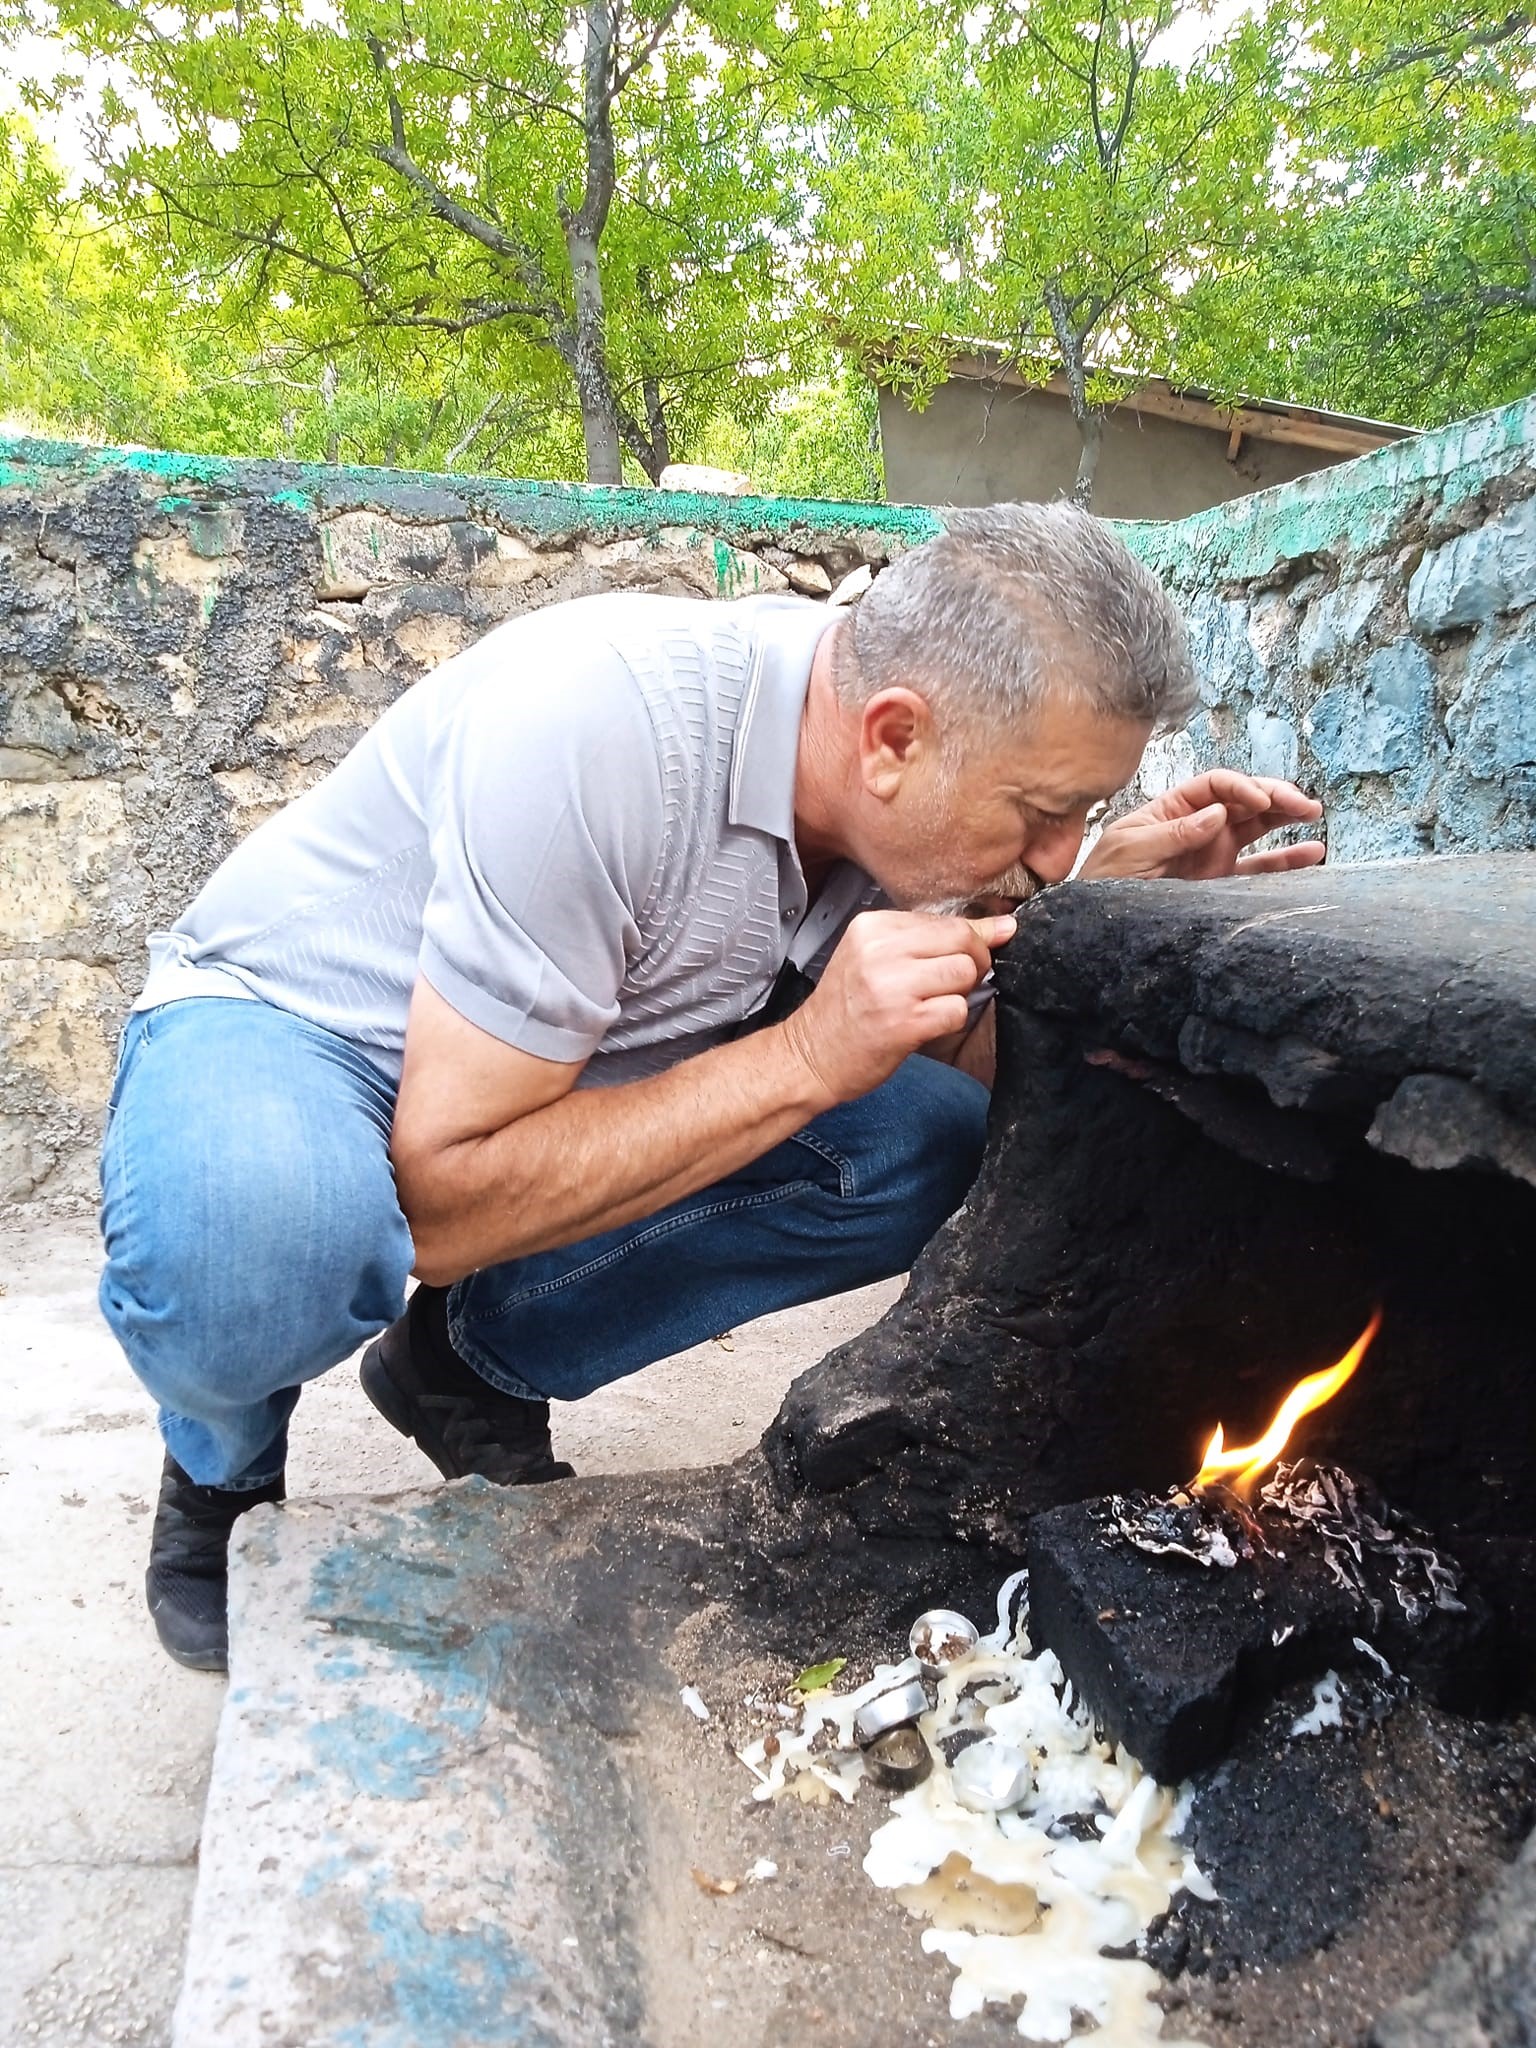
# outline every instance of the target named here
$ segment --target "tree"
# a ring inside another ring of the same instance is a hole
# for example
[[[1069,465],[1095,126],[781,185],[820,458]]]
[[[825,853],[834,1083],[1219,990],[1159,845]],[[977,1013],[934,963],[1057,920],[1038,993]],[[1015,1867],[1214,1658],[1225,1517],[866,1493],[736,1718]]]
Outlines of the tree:
[[[1176,373],[1186,296],[1197,279],[1246,262],[1274,233],[1267,166],[1281,134],[1291,86],[1287,26],[1277,13],[1246,17],[1190,57],[1176,57],[1176,34],[1203,20],[1203,9],[1164,0],[1032,0],[1028,8],[971,8],[955,0],[934,10],[934,36],[907,94],[915,119],[881,136],[870,135],[823,179],[817,275],[843,329],[888,363],[918,403],[943,373],[948,338],[978,333],[1007,348],[1007,368],[1040,381],[1062,370],[1082,444],[1073,497],[1089,504],[1106,410],[1145,375]],[[888,197],[900,227],[884,231]],[[1126,376],[1094,367],[1111,360]]]
[[[323,360],[401,369],[423,350],[480,393],[482,407],[579,404],[589,479],[618,483],[625,454],[651,478],[739,383],[744,362],[778,363],[801,317],[783,287],[801,195],[780,169],[798,117],[854,88],[870,57],[858,13],[814,0],[584,0],[537,0],[476,11],[442,0],[272,0],[257,9],[191,0],[170,14],[110,0],[57,0],[47,19],[79,58],[108,60],[115,79],[90,127],[95,206],[224,319],[294,367]]]
[[[1536,384],[1536,282],[1531,211],[1536,189],[1536,99],[1530,89],[1536,34],[1527,11],[1399,0],[1391,8],[1334,0],[1327,10],[1295,18],[1295,100],[1277,162],[1272,200],[1277,226],[1258,261],[1198,281],[1190,295],[1186,370],[1196,380],[1429,426],[1525,394]]]

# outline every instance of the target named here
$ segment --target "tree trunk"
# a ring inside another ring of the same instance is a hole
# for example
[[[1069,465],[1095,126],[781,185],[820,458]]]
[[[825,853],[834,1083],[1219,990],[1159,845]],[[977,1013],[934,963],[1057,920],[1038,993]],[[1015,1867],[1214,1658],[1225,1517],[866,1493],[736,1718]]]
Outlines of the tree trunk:
[[[596,485],[622,484],[621,439],[605,349],[605,309],[596,238],[583,232],[579,215],[567,220],[565,237],[573,281],[575,345],[573,371],[582,416],[587,462],[587,482]]]
[[[582,413],[589,483],[614,486],[622,483],[622,454],[619,413],[606,358],[606,313],[599,261],[599,247],[613,198],[616,179],[616,155],[612,125],[612,102],[616,88],[615,21],[611,0],[586,0],[582,123],[585,145],[585,187],[578,205],[561,204],[561,216],[573,284],[574,306],[574,345],[572,367]]]
[[[1059,282],[1053,278],[1044,287],[1044,295],[1068,384],[1071,411],[1081,439],[1081,452],[1069,500],[1086,511],[1091,508],[1095,476],[1104,430],[1104,409],[1089,404],[1086,393],[1085,335]]]
[[[646,422],[652,453],[652,462],[646,466],[652,482],[659,483],[661,474],[671,461],[668,429],[659,384],[654,377],[644,379],[644,396],[647,418]]]
[[[1095,474],[1101,449],[1104,427],[1104,415],[1100,408],[1087,408],[1084,417],[1078,420],[1082,444],[1078,467],[1071,494],[1071,502],[1085,510],[1091,509]]]

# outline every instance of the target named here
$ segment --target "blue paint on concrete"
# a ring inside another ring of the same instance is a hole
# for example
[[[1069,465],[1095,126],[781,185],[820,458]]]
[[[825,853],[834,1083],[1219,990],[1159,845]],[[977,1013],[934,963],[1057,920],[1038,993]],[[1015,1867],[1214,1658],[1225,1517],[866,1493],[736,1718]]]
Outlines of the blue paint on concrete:
[[[298,1891],[301,1897],[313,1897],[336,1885],[340,1884],[356,1874],[358,1866],[355,1858],[342,1852],[318,1859],[307,1868],[299,1882]]]
[[[419,1724],[388,1709],[366,1703],[335,1719],[317,1723],[309,1731],[308,1740],[319,1767],[346,1779],[349,1791],[360,1797],[411,1800],[424,1797],[448,1763],[452,1747],[444,1731]]]
[[[534,2010],[542,1973],[501,1928],[489,1924],[468,1928],[429,1929],[418,1902],[387,1895],[370,1903],[365,1920],[376,1947],[369,1961],[370,1974],[389,2004],[390,2012],[345,2028],[333,2036],[337,2048],[490,2048],[552,2048],[556,2038]]]

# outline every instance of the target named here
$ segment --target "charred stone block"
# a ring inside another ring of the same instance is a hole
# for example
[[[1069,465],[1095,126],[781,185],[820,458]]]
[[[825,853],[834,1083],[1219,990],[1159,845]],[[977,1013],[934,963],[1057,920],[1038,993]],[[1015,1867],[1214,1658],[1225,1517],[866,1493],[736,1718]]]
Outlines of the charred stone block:
[[[1193,1471],[1217,1421],[1239,1442],[1259,1433],[1296,1377],[1336,1360],[1379,1304],[1386,1318],[1365,1370],[1308,1425],[1308,1449],[1359,1470],[1449,1543],[1536,1539],[1536,1376],[1530,1372],[1530,1244],[1536,1240],[1536,1188],[1525,1175],[1536,1104],[1536,855],[1342,867],[1203,883],[1102,882],[1047,892],[1021,913],[1019,936],[997,961],[1000,1066],[984,1165],[965,1205],[918,1261],[905,1297],[879,1325],[798,1380],[763,1446],[783,1493],[828,1495],[871,1537],[898,1529],[1015,1552],[1035,1513],[1137,1486],[1158,1491]]]
[[[1364,1492],[1345,1496],[1351,1510],[1362,1497],[1361,1524],[1397,1541],[1378,1543],[1337,1517],[1326,1525],[1286,1513],[1284,1486],[1254,1517],[1238,1516],[1188,1497],[1113,1496],[1053,1510],[1033,1519],[1029,1544],[1031,1633],[1037,1644],[1049,1647],[1110,1738],[1123,1744],[1159,1779],[1175,1783],[1225,1753],[1240,1715],[1265,1705],[1283,1684],[1337,1667],[1387,1668],[1440,1704],[1470,1710],[1494,1704],[1502,1684],[1498,1634],[1488,1605],[1457,1568]],[[1299,1466],[1281,1469],[1290,1486],[1326,1484],[1334,1475]]]

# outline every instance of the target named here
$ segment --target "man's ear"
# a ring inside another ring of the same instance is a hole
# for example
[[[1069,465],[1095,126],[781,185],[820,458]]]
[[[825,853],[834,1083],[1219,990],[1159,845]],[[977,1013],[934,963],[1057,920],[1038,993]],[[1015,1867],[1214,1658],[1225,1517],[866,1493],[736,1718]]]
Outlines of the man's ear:
[[[892,800],[909,770],[937,748],[937,731],[932,711],[925,697],[907,688],[890,688],[875,693],[862,707],[860,729],[860,763],[862,782],[871,795],[883,802]]]

